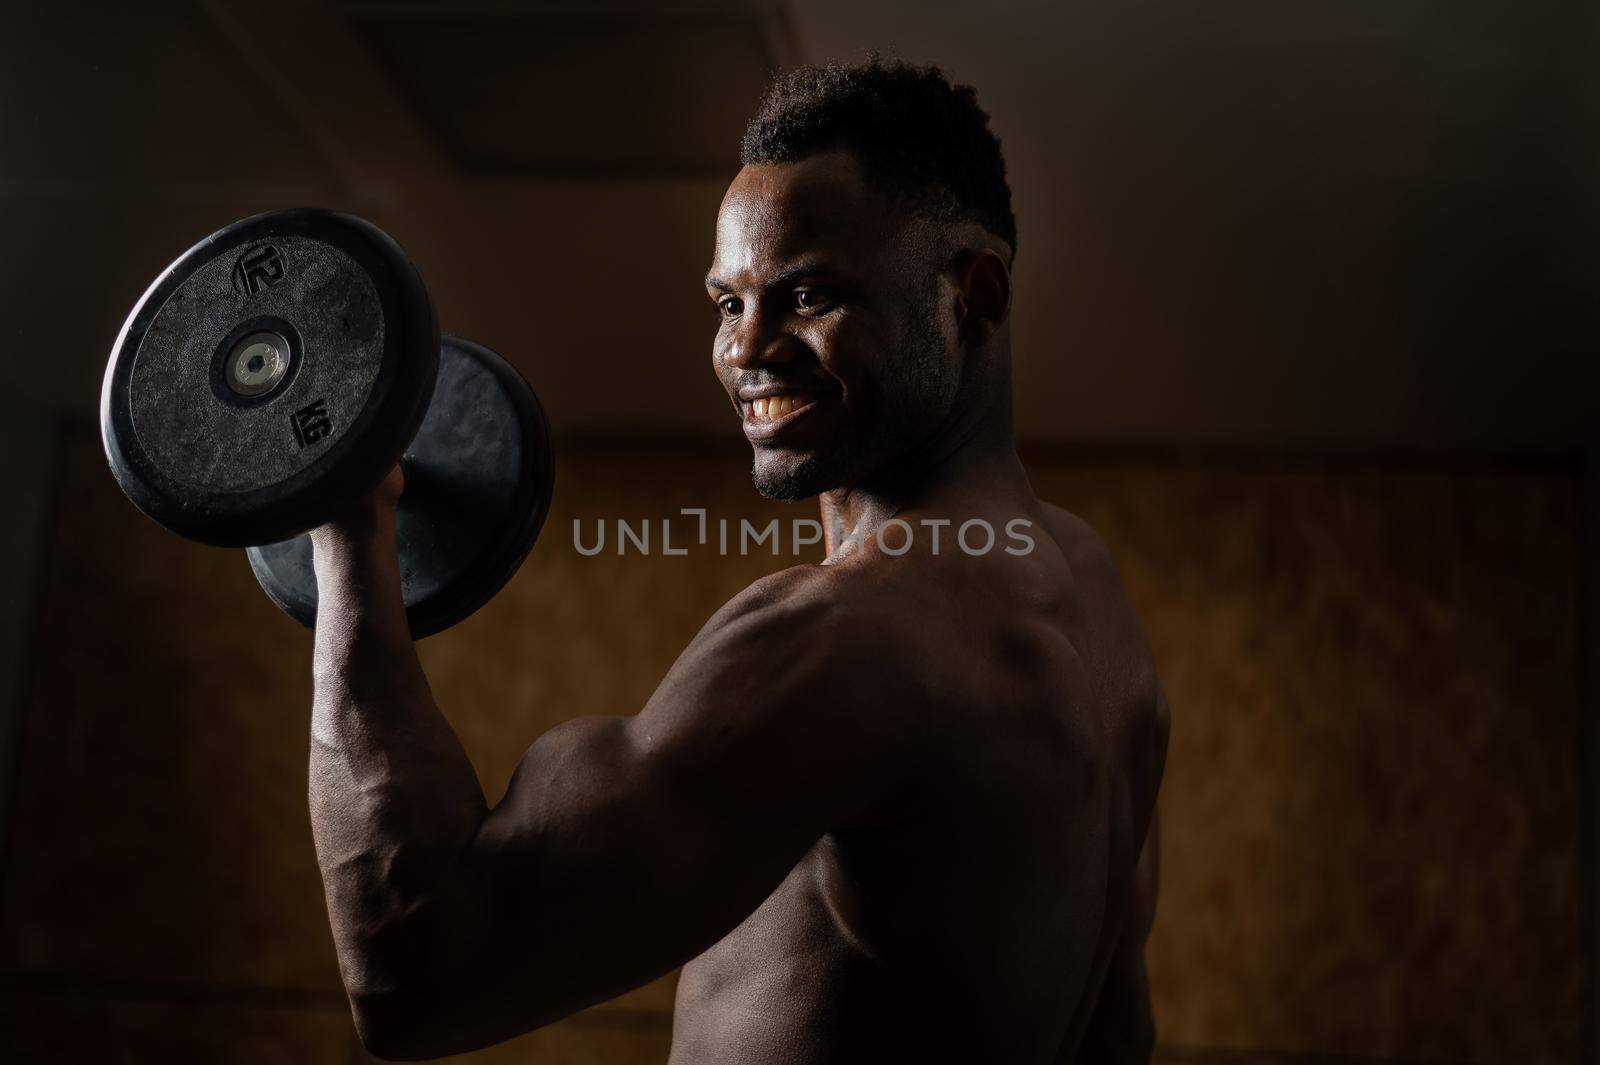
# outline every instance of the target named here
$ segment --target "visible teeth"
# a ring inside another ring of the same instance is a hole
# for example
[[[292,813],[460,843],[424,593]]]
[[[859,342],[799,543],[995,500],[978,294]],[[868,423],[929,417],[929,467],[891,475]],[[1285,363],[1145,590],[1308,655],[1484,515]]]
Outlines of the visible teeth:
[[[751,400],[749,404],[751,420],[761,422],[772,421],[791,413],[804,405],[804,397],[793,394],[781,394]]]

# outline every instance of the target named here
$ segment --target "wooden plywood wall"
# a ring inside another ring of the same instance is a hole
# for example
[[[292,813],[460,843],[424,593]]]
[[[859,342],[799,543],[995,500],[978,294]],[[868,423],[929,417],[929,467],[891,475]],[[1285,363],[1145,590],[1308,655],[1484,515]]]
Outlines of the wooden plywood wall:
[[[1577,701],[1574,676],[1576,483],[1570,475],[1532,472],[1277,472],[1040,461],[1029,465],[1040,493],[1083,514],[1108,537],[1149,632],[1174,710],[1173,746],[1162,801],[1166,869],[1150,960],[1165,1061],[1300,1060],[1312,1054],[1514,1064],[1575,1061],[1578,1039]],[[327,933],[304,804],[310,638],[266,603],[239,554],[193,546],[157,530],[118,496],[89,431],[68,438],[27,689],[20,779],[0,895],[0,1037],[33,1062],[125,1061],[342,1062],[358,1060]],[[740,455],[638,450],[564,456],[546,536],[508,590],[470,621],[422,645],[428,675],[494,799],[524,748],[544,729],[574,714],[633,712],[706,617],[751,579],[796,559],[768,555],[580,556],[571,523],[669,517],[692,505],[733,521],[810,516],[754,497]],[[671,979],[469,1060],[627,1063],[664,1060],[670,1031]]]

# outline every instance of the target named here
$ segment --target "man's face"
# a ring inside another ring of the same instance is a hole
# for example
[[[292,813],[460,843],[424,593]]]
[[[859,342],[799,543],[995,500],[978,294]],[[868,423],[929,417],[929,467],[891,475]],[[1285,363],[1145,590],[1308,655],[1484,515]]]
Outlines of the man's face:
[[[854,155],[832,151],[791,163],[745,167],[730,186],[721,207],[707,289],[721,317],[713,349],[713,363],[754,449],[753,477],[758,490],[771,499],[796,499],[855,485],[933,434],[952,412],[960,371],[954,324],[936,254],[928,248],[928,229],[864,187]]]

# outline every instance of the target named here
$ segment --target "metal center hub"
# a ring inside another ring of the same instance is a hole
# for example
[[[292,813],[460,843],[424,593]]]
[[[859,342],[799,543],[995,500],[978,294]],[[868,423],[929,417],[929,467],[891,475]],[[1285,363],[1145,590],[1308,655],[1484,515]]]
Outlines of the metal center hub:
[[[268,331],[258,331],[245,336],[235,343],[224,362],[224,379],[228,387],[239,396],[254,397],[268,393],[283,380],[290,366],[290,348],[287,340],[276,333]]]

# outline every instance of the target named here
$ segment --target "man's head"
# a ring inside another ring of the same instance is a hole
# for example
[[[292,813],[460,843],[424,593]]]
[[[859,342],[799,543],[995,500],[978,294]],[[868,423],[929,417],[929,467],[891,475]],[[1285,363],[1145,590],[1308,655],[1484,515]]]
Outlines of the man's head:
[[[742,168],[723,200],[707,289],[721,317],[713,361],[755,449],[754,480],[769,498],[795,499],[857,484],[951,427],[993,384],[994,348],[1003,346],[1016,236],[1002,154],[970,87],[950,85],[941,71],[873,60],[862,66],[805,67],[776,79],[742,140]]]

